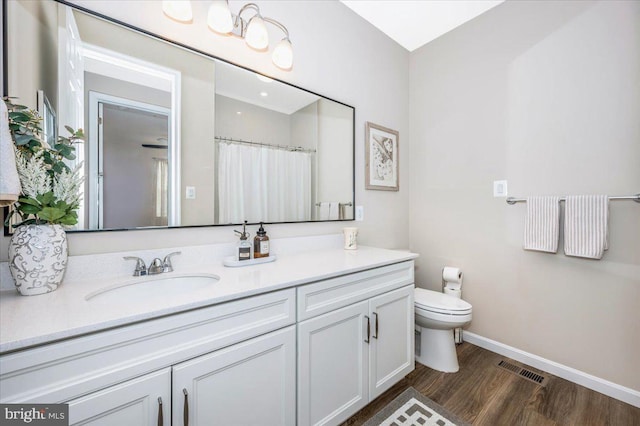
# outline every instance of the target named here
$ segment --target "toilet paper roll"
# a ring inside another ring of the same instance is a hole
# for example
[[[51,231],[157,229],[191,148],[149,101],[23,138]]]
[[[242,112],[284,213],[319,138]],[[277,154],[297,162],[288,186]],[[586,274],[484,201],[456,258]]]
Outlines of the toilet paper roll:
[[[446,294],[450,295],[459,299],[461,299],[461,290],[459,289],[455,289],[447,287],[445,287],[444,290],[444,294]]]
[[[443,280],[447,282],[453,283],[457,283],[462,284],[463,277],[463,273],[459,268],[453,267],[447,267],[449,266],[443,268]]]

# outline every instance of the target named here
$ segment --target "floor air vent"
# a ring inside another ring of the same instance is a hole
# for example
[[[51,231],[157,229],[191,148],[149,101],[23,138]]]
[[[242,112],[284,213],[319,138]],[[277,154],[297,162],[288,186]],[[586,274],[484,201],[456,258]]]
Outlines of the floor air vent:
[[[548,378],[522,367],[515,365],[504,360],[502,360],[496,365],[499,367],[519,376],[520,377],[545,387]]]

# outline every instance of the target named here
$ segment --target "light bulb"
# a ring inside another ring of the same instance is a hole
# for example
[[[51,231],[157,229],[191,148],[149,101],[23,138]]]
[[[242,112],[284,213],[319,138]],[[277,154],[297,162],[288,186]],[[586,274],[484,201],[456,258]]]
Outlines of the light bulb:
[[[264,20],[258,15],[251,18],[248,24],[245,36],[245,40],[247,44],[252,48],[258,50],[265,50],[268,46],[268,34],[266,26]]]
[[[193,18],[192,8],[190,0],[163,0],[162,5],[163,12],[169,17],[175,20],[182,22],[191,22]]]
[[[211,5],[208,12],[207,23],[211,29],[219,33],[227,34],[232,32],[233,28],[233,24],[232,15],[226,0],[214,0]]]
[[[272,55],[272,60],[275,65],[280,68],[284,70],[291,70],[293,63],[293,55],[292,46],[288,38],[285,38],[278,43],[275,48]]]

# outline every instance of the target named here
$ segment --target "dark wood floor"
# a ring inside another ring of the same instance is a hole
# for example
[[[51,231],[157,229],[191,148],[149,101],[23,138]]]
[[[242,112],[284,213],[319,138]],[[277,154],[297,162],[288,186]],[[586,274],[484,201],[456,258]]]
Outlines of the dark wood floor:
[[[412,387],[465,420],[475,425],[502,426],[530,425],[535,426],[561,425],[582,426],[594,425],[627,426],[640,426],[640,409],[560,378],[524,365],[468,343],[464,343],[458,347],[460,371],[454,374],[441,373],[416,363],[416,369],[404,379],[345,422],[343,426],[361,425],[406,389]],[[545,387],[529,381],[496,366],[501,358],[549,378]]]

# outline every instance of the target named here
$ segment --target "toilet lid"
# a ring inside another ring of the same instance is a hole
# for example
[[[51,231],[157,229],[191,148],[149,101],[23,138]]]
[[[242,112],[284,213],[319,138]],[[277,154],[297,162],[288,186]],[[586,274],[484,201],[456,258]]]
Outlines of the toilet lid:
[[[414,297],[416,306],[422,309],[435,312],[444,313],[465,314],[471,312],[472,308],[472,305],[465,301],[457,298],[453,296],[438,292],[415,287]]]

